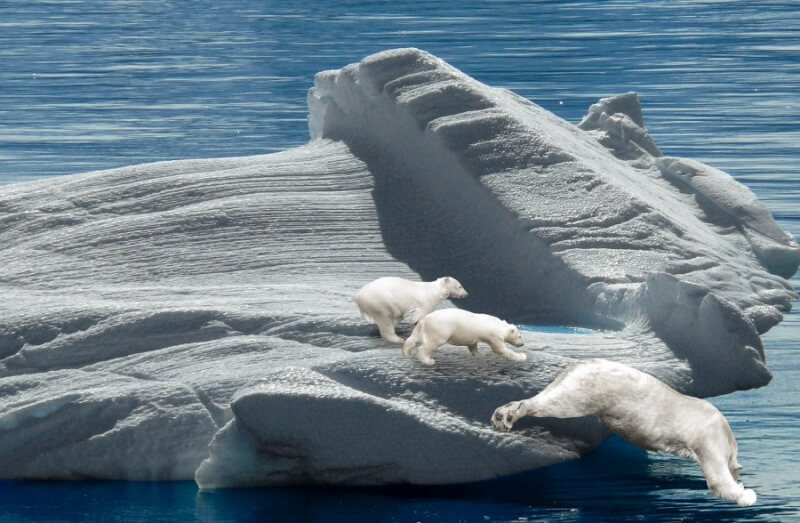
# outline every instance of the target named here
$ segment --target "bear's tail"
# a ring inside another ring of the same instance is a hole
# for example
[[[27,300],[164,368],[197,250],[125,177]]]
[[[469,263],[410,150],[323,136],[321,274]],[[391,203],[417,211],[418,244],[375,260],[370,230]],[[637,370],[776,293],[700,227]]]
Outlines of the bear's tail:
[[[421,318],[416,324],[410,335],[404,343],[403,348],[403,353],[406,358],[411,358],[413,349],[415,348],[419,341],[423,341],[422,338],[422,329],[425,319],[426,318]]]

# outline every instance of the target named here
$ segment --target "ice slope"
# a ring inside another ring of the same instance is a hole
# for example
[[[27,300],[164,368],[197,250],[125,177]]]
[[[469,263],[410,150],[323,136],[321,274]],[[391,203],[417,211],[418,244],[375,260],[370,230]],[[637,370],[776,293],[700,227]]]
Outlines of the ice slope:
[[[642,112],[635,93],[599,100],[577,128],[507,90],[488,88],[437,58],[412,48],[377,54],[339,70],[318,73],[309,96],[311,136],[343,140],[376,176],[375,203],[389,252],[426,278],[447,266],[471,292],[465,307],[493,311],[520,321],[633,327],[654,333],[692,365],[695,377],[691,392],[708,395],[723,392],[727,385],[717,387],[713,375],[724,360],[726,377],[739,388],[763,385],[769,378],[759,334],[779,322],[796,293],[783,278],[796,272],[800,251],[794,239],[782,231],[750,191],[723,172],[693,161],[664,157],[643,126]],[[486,271],[498,265],[503,271]]]
[[[796,295],[783,278],[796,271],[799,250],[749,191],[724,173],[692,161],[663,157],[643,127],[642,112],[633,93],[599,101],[577,128],[508,91],[489,88],[421,50],[387,50],[343,69],[319,73],[309,94],[311,143],[282,153],[252,157],[164,162],[2,187],[0,199],[0,478],[196,479],[202,487],[304,483],[446,483],[484,479],[575,458],[599,444],[606,434],[596,419],[550,420],[543,425],[528,423],[510,435],[494,432],[487,421],[496,406],[537,392],[574,358],[601,357],[622,361],[653,374],[682,391],[708,396],[766,384],[770,379],[758,334],[777,323]],[[613,329],[582,335],[524,331],[528,361],[522,365],[491,356],[472,359],[464,348],[441,349],[433,370],[406,358],[360,318],[351,297],[364,282],[388,274],[411,278],[458,277],[471,293],[458,304],[519,322],[564,323]]]

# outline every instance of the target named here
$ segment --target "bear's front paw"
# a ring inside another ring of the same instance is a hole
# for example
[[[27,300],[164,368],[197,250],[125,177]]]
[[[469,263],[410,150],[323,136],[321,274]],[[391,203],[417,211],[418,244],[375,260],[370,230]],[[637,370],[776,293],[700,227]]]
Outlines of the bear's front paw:
[[[750,506],[756,503],[757,497],[755,492],[751,489],[745,489],[742,494],[737,501],[738,505],[743,506]]]
[[[435,364],[435,360],[432,358],[428,357],[420,356],[418,351],[418,358],[421,363],[427,366],[432,366]]]
[[[520,402],[512,402],[496,409],[492,417],[492,424],[496,430],[504,431],[505,432],[511,430],[515,421],[520,408]]]
[[[527,359],[527,355],[528,354],[519,352],[511,351],[509,355],[508,354],[508,359],[518,362],[526,361]]]

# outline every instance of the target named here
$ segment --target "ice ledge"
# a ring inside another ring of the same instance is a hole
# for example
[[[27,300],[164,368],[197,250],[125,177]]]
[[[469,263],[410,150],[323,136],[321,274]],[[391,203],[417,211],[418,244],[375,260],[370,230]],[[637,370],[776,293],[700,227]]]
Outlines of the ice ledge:
[[[520,435],[507,438],[493,430],[484,421],[470,422],[440,409],[400,398],[385,399],[352,389],[309,369],[291,368],[267,377],[265,384],[241,390],[231,404],[235,418],[216,435],[210,446],[210,456],[198,468],[195,478],[200,488],[280,484],[340,484],[361,485],[402,483],[441,484],[473,481],[506,475],[524,468],[534,468],[577,457],[578,453],[546,440],[533,440]],[[594,445],[602,439],[603,431],[595,421],[587,421],[585,437],[594,439]]]

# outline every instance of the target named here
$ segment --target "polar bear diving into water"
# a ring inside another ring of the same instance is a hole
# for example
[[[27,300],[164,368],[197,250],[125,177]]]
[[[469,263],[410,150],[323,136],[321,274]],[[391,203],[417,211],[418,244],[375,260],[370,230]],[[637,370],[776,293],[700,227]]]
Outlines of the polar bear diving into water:
[[[432,365],[436,362],[431,357],[431,353],[445,343],[467,347],[474,356],[482,356],[478,351],[478,342],[488,343],[493,351],[504,358],[514,361],[525,361],[528,355],[505,348],[506,342],[520,348],[523,344],[520,331],[514,326],[494,316],[483,314],[477,314],[453,308],[434,311],[422,318],[417,324],[403,346],[403,354],[407,357],[411,357],[413,348],[421,341],[422,345],[417,349],[417,357],[424,365]]]
[[[368,322],[377,324],[382,338],[392,343],[403,343],[403,339],[396,334],[395,326],[407,316],[414,323],[435,309],[440,302],[448,298],[464,298],[469,294],[455,278],[447,276],[431,282],[416,282],[397,277],[382,277],[366,284],[357,292],[354,299],[363,318]]]
[[[600,359],[592,359],[571,364],[548,386],[533,398],[509,403],[496,409],[492,417],[493,427],[505,431],[510,430],[516,421],[525,416],[564,418],[597,415],[609,430],[630,442],[647,450],[664,452],[694,459],[699,463],[712,493],[720,498],[736,502],[743,507],[755,504],[757,496],[753,490],[744,488],[738,481],[741,466],[737,460],[737,443],[725,417],[708,401],[680,394],[659,380],[647,374],[622,364]]]

